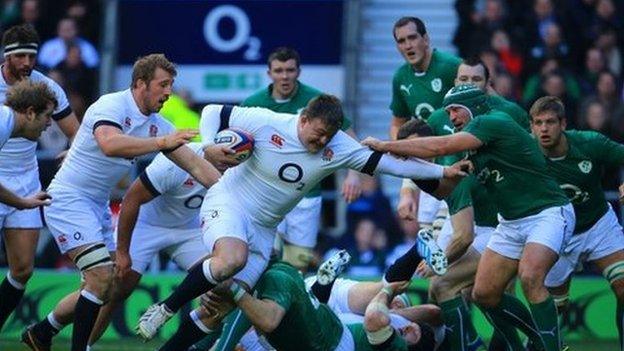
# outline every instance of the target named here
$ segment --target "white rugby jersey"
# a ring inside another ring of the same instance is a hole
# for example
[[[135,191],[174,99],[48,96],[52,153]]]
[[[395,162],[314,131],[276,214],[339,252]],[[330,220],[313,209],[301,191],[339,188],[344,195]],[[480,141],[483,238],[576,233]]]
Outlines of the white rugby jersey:
[[[159,153],[140,176],[141,181],[150,192],[157,197],[141,206],[137,222],[137,226],[142,223],[154,226],[176,229],[191,229],[200,227],[199,212],[206,189],[189,174],[161,153]],[[203,146],[199,143],[190,143],[189,147],[203,158]]]
[[[25,172],[38,169],[38,165],[36,157],[36,152],[37,142],[22,138],[11,138],[0,151],[0,175],[18,176],[24,174]],[[53,120],[59,120],[70,115],[72,111],[69,105],[67,97],[62,88],[55,82],[40,72],[33,70],[29,79],[34,82],[44,82],[53,92],[57,100],[58,104],[52,115]],[[0,103],[3,104],[6,100],[6,93],[10,87],[5,80],[2,74],[0,74]]]
[[[214,191],[226,192],[249,213],[252,220],[265,227],[275,227],[312,187],[328,175],[341,168],[348,168],[370,174],[375,172],[382,157],[380,153],[371,151],[340,130],[321,151],[313,154],[306,149],[299,139],[297,133],[298,115],[276,113],[265,108],[249,107],[234,107],[228,119],[222,116],[227,107],[222,110],[220,105],[208,105],[202,112],[200,131],[204,141],[212,141],[218,129],[233,127],[244,130],[252,134],[255,140],[254,148],[250,158],[236,167],[228,169],[220,179],[208,192],[208,196]],[[441,178],[442,167],[435,166],[437,171],[435,178]],[[215,121],[215,116],[221,115],[220,125]]]
[[[5,146],[10,139],[15,123],[15,119],[13,111],[7,106],[0,106],[0,150]]]
[[[130,89],[122,91],[104,95],[88,108],[75,138],[61,167],[50,184],[49,190],[61,190],[65,192],[76,192],[84,194],[97,201],[107,201],[114,186],[128,173],[135,160],[117,157],[106,157],[97,143],[94,134],[95,128],[103,124],[118,127],[124,134],[142,138],[160,136],[169,134],[175,130],[173,126],[156,112],[145,117],[139,110],[132,96]]]

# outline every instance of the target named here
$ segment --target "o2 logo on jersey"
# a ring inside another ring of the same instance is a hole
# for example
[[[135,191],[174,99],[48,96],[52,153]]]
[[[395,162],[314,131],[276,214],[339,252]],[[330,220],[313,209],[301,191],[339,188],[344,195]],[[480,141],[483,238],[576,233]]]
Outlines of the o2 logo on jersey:
[[[236,51],[247,45],[247,49],[243,54],[243,58],[248,61],[258,61],[261,57],[260,52],[261,42],[259,38],[251,35],[251,26],[249,16],[240,8],[233,5],[222,5],[216,7],[208,13],[204,21],[203,29],[203,33],[208,45],[217,51],[228,53]],[[223,19],[228,19],[232,21],[234,25],[234,35],[230,38],[223,38],[219,32],[219,24]]]
[[[298,183],[296,190],[301,191],[305,185],[305,183],[300,181],[303,177],[303,171],[302,167],[297,164],[293,163],[286,163],[279,168],[278,174],[279,178],[285,182],[293,184]]]
[[[487,167],[485,167],[482,171],[478,173],[476,177],[478,182],[482,184],[484,184],[490,179],[491,179],[496,183],[500,182],[505,179],[503,175],[502,175],[500,171],[495,169],[491,170]]]
[[[584,191],[577,186],[572,184],[561,184],[560,187],[563,190],[570,201],[574,205],[583,203],[589,200],[590,196],[588,192]]]
[[[184,206],[189,209],[195,209],[200,208],[203,202],[203,196],[199,195],[194,195],[190,197],[184,202]],[[214,218],[216,217],[211,217]]]

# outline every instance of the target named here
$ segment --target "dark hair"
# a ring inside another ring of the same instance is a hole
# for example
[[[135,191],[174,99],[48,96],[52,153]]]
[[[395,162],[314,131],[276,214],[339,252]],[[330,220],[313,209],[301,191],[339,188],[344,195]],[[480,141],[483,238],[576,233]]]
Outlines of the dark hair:
[[[58,104],[56,97],[50,88],[43,82],[34,82],[30,80],[22,80],[11,86],[7,92],[5,104],[13,110],[24,114],[28,108],[32,107],[37,115],[38,114],[46,110],[51,102],[55,108]]]
[[[267,62],[268,68],[271,69],[271,63],[276,60],[281,62],[285,62],[291,59],[295,60],[297,68],[299,68],[300,64],[300,58],[299,53],[295,49],[288,47],[279,47],[272,52],[269,56]]]
[[[398,131],[397,136],[397,140],[405,139],[415,134],[420,137],[432,136],[433,132],[432,128],[424,121],[420,119],[412,119],[401,126]]]
[[[136,87],[138,80],[142,80],[148,84],[152,81],[157,68],[160,68],[166,71],[175,77],[177,73],[175,65],[166,58],[164,54],[151,54],[140,58],[136,61],[133,67],[131,87]]]
[[[408,351],[429,351],[434,350],[436,344],[435,339],[435,333],[433,329],[429,324],[423,323],[416,323],[420,326],[421,332],[421,337],[417,343],[412,345],[408,345]]]
[[[402,27],[410,23],[414,23],[416,26],[416,31],[422,36],[423,36],[428,33],[427,32],[426,27],[423,21],[420,19],[416,17],[408,16],[404,16],[406,17],[402,17],[394,23],[393,30],[393,36],[396,41],[396,29],[400,27]]]
[[[343,112],[340,100],[335,96],[327,94],[322,94],[309,101],[305,109],[300,113],[311,120],[314,119],[321,119],[328,128],[335,128],[335,130],[341,129],[343,122]]]
[[[39,44],[40,39],[38,34],[32,25],[28,24],[24,24],[20,25],[14,26],[5,31],[2,37],[2,46],[4,47],[10,44],[17,43],[35,43]]]
[[[565,117],[565,110],[564,106],[562,102],[558,97],[552,96],[545,96],[536,100],[531,107],[529,113],[531,120],[536,116],[546,112],[552,112],[557,116],[560,121]]]
[[[490,75],[489,69],[486,65],[480,58],[476,56],[471,57],[463,60],[461,64],[463,64],[472,67],[479,66],[479,65],[483,67],[485,80],[486,82],[489,81]]]

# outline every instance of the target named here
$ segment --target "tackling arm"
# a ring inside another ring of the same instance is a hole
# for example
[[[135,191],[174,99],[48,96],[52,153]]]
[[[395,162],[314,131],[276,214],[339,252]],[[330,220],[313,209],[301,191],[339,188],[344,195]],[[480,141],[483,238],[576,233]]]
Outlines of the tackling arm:
[[[254,297],[246,292],[244,292],[240,298],[236,302],[237,306],[242,310],[254,326],[263,333],[270,333],[276,329],[281,322],[286,312],[284,308],[275,302],[268,299],[258,299]]]
[[[380,141],[373,138],[367,138],[361,143],[381,152],[388,152],[402,156],[428,159],[441,156],[453,154],[464,151],[477,149],[483,145],[481,141],[471,134],[464,132],[460,132],[455,134],[445,136],[416,138],[397,141]]]

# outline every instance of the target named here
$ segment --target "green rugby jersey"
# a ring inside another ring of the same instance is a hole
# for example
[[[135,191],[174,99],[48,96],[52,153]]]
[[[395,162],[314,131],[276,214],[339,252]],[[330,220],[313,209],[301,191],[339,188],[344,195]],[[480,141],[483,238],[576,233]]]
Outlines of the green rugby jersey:
[[[274,99],[272,95],[273,84],[258,91],[244,100],[240,105],[250,107],[262,107],[267,108],[275,112],[282,113],[299,114],[303,108],[305,108],[309,101],[323,93],[314,88],[297,81],[297,87],[294,95],[285,101],[279,101]],[[321,196],[321,187],[320,182],[306,194],[306,198]],[[352,123],[346,116],[343,121],[343,125],[341,129],[345,131],[350,128]]]
[[[403,338],[399,334],[394,335],[393,340],[389,344],[381,346],[375,346],[370,344],[366,335],[366,332],[362,323],[355,324],[351,324],[347,326],[353,337],[354,342],[355,346],[355,351],[407,351],[407,344]]]
[[[392,99],[390,107],[394,116],[408,119],[413,117],[427,120],[432,112],[436,109],[441,107],[444,96],[453,86],[459,64],[461,63],[461,59],[453,55],[435,50],[433,50],[431,61],[429,66],[426,72],[416,73],[408,62],[404,64],[394,73],[392,85]]]
[[[537,213],[549,207],[562,206],[570,202],[552,177],[547,174],[547,165],[541,151],[532,136],[524,130],[507,114],[500,111],[493,110],[483,115],[478,116],[469,122],[463,130],[479,139],[483,144],[479,149],[469,152],[469,159],[474,163],[477,180],[486,187],[488,193],[494,201],[501,216],[508,220],[523,218]]]
[[[592,131],[581,131],[571,130],[564,132],[569,148],[565,156],[558,158],[546,158],[549,174],[555,178],[570,200],[574,207],[576,218],[575,234],[584,232],[591,228],[607,211],[608,207],[601,184],[601,180],[605,165],[624,165],[624,145],[615,142],[600,133]]]
[[[262,276],[256,286],[257,299],[270,299],[285,309],[286,313],[277,328],[265,337],[276,350],[313,351],[333,350],[339,344],[343,331],[343,327],[337,316],[324,304],[320,304],[312,294],[307,292],[305,285],[300,273],[292,266],[284,262],[279,262],[272,265]]]

